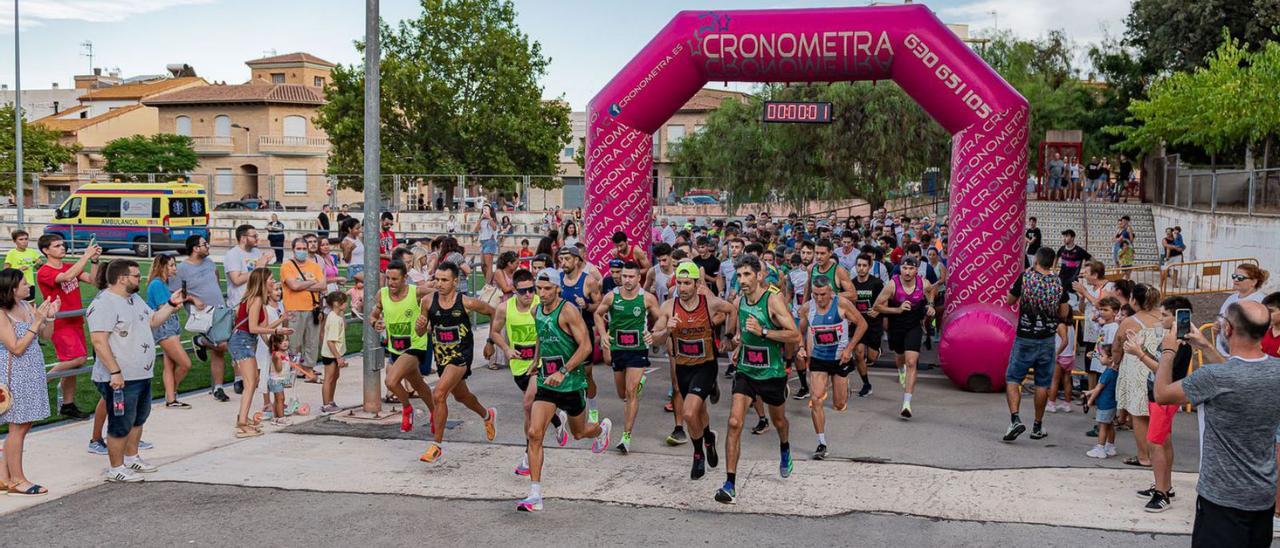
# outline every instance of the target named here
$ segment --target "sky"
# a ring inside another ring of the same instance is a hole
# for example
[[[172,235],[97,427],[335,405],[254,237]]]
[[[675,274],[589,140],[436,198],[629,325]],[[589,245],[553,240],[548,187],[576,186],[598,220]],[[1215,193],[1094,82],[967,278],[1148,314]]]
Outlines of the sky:
[[[123,76],[164,73],[167,63],[188,63],[206,80],[241,84],[250,76],[245,61],[270,55],[304,51],[336,63],[353,64],[363,60],[351,44],[364,33],[364,1],[348,0],[19,0],[22,80],[24,89],[48,89],[54,81],[62,87],[73,87],[73,75],[89,73],[90,62],[81,43],[93,42],[93,67],[119,68]],[[839,2],[815,0],[703,0],[699,3],[665,0],[516,0],[519,27],[541,45],[552,63],[542,81],[545,98],[564,97],[574,110],[583,110],[592,96],[680,9],[747,9],[866,5],[866,0]],[[1060,28],[1079,46],[1121,34],[1131,0],[938,0],[927,3],[945,23],[969,23],[971,36],[1000,28],[1028,40]],[[0,84],[14,85],[14,20],[11,0],[0,15]],[[422,7],[414,0],[381,0],[381,16],[391,23],[418,16]]]

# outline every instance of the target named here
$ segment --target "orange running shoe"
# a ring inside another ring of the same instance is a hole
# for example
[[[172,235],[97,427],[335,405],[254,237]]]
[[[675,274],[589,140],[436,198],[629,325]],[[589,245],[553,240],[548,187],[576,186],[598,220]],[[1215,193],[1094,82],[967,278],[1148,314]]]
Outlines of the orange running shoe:
[[[428,463],[442,463],[444,461],[441,448],[436,443],[431,443],[420,457],[420,461]]]
[[[491,407],[487,409],[487,417],[484,421],[485,434],[488,440],[493,441],[496,436],[496,408]]]

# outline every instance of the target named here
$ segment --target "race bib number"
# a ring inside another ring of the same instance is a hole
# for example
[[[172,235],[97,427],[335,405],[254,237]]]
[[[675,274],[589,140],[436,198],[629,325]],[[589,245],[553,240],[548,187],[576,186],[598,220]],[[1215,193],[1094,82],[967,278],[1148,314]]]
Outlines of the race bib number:
[[[523,345],[517,344],[514,348],[516,354],[516,358],[523,360],[532,360],[536,353],[536,345]]]
[[[457,344],[461,339],[459,326],[452,327],[439,327],[434,330],[436,344],[443,344],[447,345],[452,344]]]
[[[617,344],[622,347],[636,347],[640,346],[641,336],[640,331],[628,330],[621,330],[616,333]]]
[[[864,300],[860,299],[855,302],[855,308],[860,312],[864,313],[869,311],[871,307],[871,302],[868,300]]]
[[[679,340],[678,338],[676,345],[677,356],[688,358],[703,358],[706,356],[705,341],[700,339],[698,340]]]
[[[765,368],[769,366],[770,362],[769,348],[756,346],[744,346],[742,353],[742,366],[754,368]]]
[[[795,303],[797,306],[805,304],[805,294],[797,292],[794,296]]]
[[[563,371],[565,363],[564,358],[560,356],[544,356],[542,360],[542,371],[544,378],[555,374],[555,373]]]
[[[838,329],[834,328],[828,327],[826,328],[818,328],[814,329],[813,334],[814,340],[816,345],[826,346],[838,344]]]
[[[390,349],[395,352],[402,353],[410,349],[411,345],[411,337],[407,336],[393,336],[389,338],[390,345]]]

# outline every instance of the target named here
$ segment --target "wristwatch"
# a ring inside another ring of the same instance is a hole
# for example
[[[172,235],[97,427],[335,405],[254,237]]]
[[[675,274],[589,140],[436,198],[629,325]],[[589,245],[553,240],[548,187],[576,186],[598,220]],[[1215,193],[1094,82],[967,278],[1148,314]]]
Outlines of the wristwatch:
[[[761,330],[761,337],[763,338],[767,338],[769,331],[767,328],[762,327]]]

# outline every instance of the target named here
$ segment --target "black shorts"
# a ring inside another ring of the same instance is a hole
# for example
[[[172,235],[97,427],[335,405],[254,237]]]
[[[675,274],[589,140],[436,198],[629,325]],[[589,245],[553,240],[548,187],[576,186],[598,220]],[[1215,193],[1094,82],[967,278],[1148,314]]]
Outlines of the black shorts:
[[[868,327],[861,338],[857,343],[866,346],[869,350],[879,353],[884,333],[881,318],[876,318],[866,318]]]
[[[638,368],[647,369],[650,365],[650,363],[647,350],[613,350],[611,353],[611,366],[614,372],[623,372],[628,368]]]
[[[522,394],[526,392],[531,380],[533,376],[529,374],[523,375],[513,375],[512,377],[514,381],[516,386],[518,387]]]
[[[1196,547],[1224,546],[1241,547],[1266,547],[1271,545],[1273,530],[1272,519],[1274,508],[1258,511],[1245,511],[1216,504],[1198,495],[1196,505],[1191,546]]]
[[[716,390],[718,363],[713,360],[697,365],[676,365],[677,386],[680,394],[686,397],[696,396],[705,400]]]
[[[810,358],[809,371],[844,377],[848,377],[853,367],[853,361],[842,363],[836,360],[826,360],[815,358]]]
[[[586,408],[586,401],[585,390],[580,390],[568,392],[561,392],[552,390],[542,387],[538,387],[534,399],[535,402],[539,401],[551,403],[571,417],[576,417],[582,414]]]
[[[735,375],[732,390],[732,394],[741,394],[751,398],[759,397],[766,404],[770,406],[784,406],[787,396],[787,382],[786,377],[780,377],[762,380],[753,380],[740,372]]]
[[[909,351],[918,353],[921,349],[923,338],[923,328],[919,324],[889,329],[889,349],[898,354],[902,354]]]
[[[439,377],[443,377],[447,367],[465,367],[465,371],[461,380],[465,380],[471,376],[472,371],[470,362],[469,361],[465,363],[455,364],[449,364],[437,363],[437,373]]]
[[[337,358],[331,358],[322,356],[318,358],[320,364],[325,366],[334,365],[337,363]]]
[[[425,349],[415,349],[411,348],[402,353],[396,353],[388,350],[387,355],[393,363],[402,355],[407,355],[415,358],[418,362],[417,367],[421,375],[426,376],[431,373],[431,360],[430,353]]]

